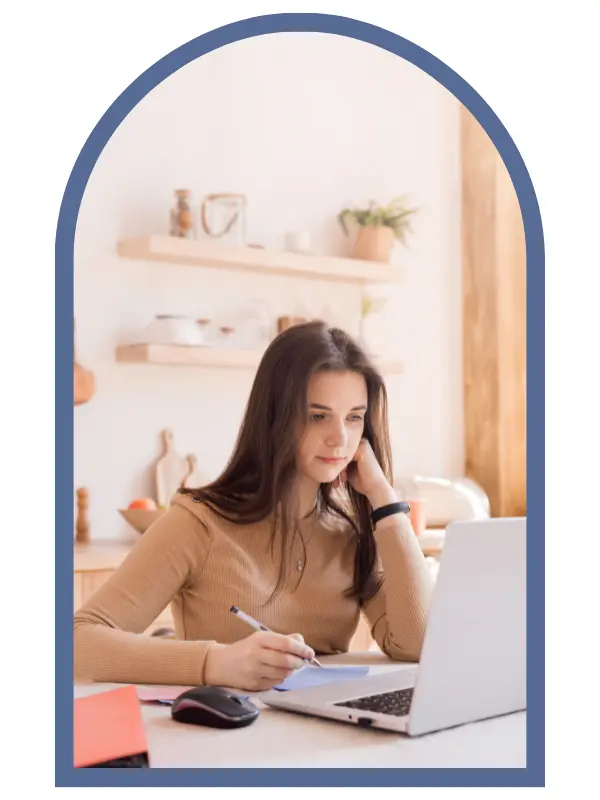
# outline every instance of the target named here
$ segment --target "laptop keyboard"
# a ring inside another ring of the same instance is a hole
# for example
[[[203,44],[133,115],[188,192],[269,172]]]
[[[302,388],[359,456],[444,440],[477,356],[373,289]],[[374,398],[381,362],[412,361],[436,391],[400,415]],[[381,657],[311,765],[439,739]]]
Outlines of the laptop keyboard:
[[[385,692],[348,701],[335,703],[334,705],[402,717],[408,715],[413,695],[413,688]]]

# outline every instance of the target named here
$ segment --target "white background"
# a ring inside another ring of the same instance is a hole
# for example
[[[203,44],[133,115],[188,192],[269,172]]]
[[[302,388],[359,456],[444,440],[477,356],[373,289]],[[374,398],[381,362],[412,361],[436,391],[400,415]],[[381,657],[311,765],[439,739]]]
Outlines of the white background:
[[[77,408],[74,417],[74,485],[89,489],[91,530],[94,541],[132,535],[131,527],[116,513],[138,497],[155,496],[152,467],[162,452],[159,430],[171,428],[177,452],[196,454],[202,483],[216,478],[230,456],[253,378],[253,370],[203,370],[117,363],[115,345],[144,341],[145,328],[157,312],[212,319],[211,339],[219,325],[233,324],[241,346],[245,346],[243,322],[249,303],[259,302],[272,322],[283,314],[322,318],[357,335],[361,287],[325,281],[233,272],[219,268],[201,270],[118,258],[114,244],[120,238],[167,232],[174,188],[183,185],[192,188],[192,207],[197,220],[202,196],[213,191],[243,191],[248,197],[246,241],[285,250],[285,231],[309,231],[315,254],[347,255],[350,245],[335,217],[342,208],[407,194],[407,203],[418,208],[406,246],[397,244],[391,257],[402,270],[401,284],[368,287],[388,301],[382,312],[370,320],[367,330],[378,353],[403,362],[403,374],[387,376],[390,428],[395,476],[455,477],[464,473],[463,424],[459,102],[446,88],[411,63],[373,45],[341,36],[285,32],[238,41],[188,63],[153,89],[123,120],[102,152],[87,183],[77,222],[75,254],[75,305],[77,360],[95,373],[96,391],[93,401]],[[198,224],[197,237],[208,238]]]
[[[591,654],[597,638],[598,477],[598,299],[598,184],[599,180],[597,102],[597,1],[541,2],[514,0],[497,3],[433,0],[382,2],[340,4],[323,0],[316,7],[306,4],[301,10],[344,14],[386,27],[425,47],[453,68],[482,94],[506,125],[528,166],[541,206],[547,250],[546,348],[547,482],[547,782],[553,796],[593,797],[597,766],[598,668]],[[283,3],[245,2],[222,4],[132,2],[15,4],[2,24],[3,123],[0,127],[3,241],[2,266],[3,417],[5,426],[3,602],[6,626],[2,651],[3,709],[10,756],[2,756],[5,787],[49,791],[53,778],[53,516],[54,512],[53,247],[59,205],[75,156],[105,109],[134,78],[166,53],[203,32],[246,16],[284,11]],[[35,689],[35,718],[22,708]],[[475,788],[475,797],[501,794]],[[420,791],[419,796],[435,796],[439,790]],[[418,792],[395,789],[408,798]],[[463,788],[448,793],[463,797]],[[38,753],[33,769],[31,751]]]

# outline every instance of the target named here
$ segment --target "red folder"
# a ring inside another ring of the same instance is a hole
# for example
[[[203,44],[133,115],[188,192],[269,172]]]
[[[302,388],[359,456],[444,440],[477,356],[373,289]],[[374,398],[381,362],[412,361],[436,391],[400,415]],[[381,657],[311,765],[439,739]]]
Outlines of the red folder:
[[[95,767],[148,767],[148,749],[136,687],[131,685],[113,689],[74,700],[74,768]]]

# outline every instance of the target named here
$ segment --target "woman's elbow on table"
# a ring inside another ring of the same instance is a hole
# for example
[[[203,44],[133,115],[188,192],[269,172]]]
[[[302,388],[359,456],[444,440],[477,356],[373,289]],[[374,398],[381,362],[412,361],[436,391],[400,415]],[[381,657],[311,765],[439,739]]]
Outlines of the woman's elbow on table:
[[[408,643],[401,645],[396,642],[391,634],[386,634],[380,646],[381,649],[392,661],[417,663],[420,661],[423,644],[423,636],[413,642]]]

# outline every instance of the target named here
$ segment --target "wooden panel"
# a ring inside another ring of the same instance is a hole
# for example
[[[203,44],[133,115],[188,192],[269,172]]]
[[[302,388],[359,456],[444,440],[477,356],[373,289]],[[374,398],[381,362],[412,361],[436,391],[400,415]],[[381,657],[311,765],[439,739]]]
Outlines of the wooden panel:
[[[113,571],[105,570],[100,571],[91,571],[80,575],[81,583],[81,603],[85,603],[110,577],[113,573]]]
[[[128,542],[122,541],[101,540],[85,543],[77,543],[74,547],[74,573],[105,571],[113,571],[120,566],[130,552],[137,540]]]
[[[500,470],[500,514],[526,516],[526,252],[524,227],[517,196],[510,175],[499,157],[496,179],[497,223],[496,235],[499,308],[501,312],[498,316],[500,379],[499,386],[499,403],[502,415],[502,428],[499,440]]]
[[[114,572],[114,570],[102,570],[90,571],[80,572],[74,574],[74,611],[77,611],[83,603],[87,602],[93,595],[110,577]],[[160,628],[170,628],[174,630],[174,622],[169,605],[153,622],[146,630],[145,633],[150,634],[154,631]]]
[[[525,300],[526,265],[524,232],[518,200],[509,175],[495,147],[483,129],[463,106],[461,113],[463,252],[463,354],[466,474],[481,484],[490,497],[492,516],[522,515],[526,513],[525,414],[525,359],[526,355]]]
[[[497,423],[498,419],[497,324],[494,286],[495,282],[494,188],[495,176],[495,155],[493,146],[477,122],[469,115],[462,120],[462,135],[463,285],[463,350],[466,474],[480,482],[490,496],[491,505],[497,508],[497,497],[495,491],[498,450]]]

